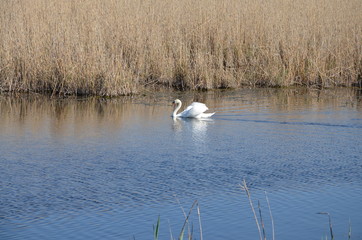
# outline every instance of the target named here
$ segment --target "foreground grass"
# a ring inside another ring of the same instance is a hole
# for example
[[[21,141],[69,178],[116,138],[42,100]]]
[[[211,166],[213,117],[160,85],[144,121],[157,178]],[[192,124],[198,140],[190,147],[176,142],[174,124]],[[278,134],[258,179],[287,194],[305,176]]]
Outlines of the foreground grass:
[[[205,89],[250,86],[284,86],[299,85],[325,87],[362,85],[362,5],[360,0],[309,0],[303,1],[285,0],[256,1],[252,0],[98,0],[18,0],[2,0],[0,6],[0,91],[41,92],[50,92],[54,94],[83,94],[113,96],[135,93],[146,87],[163,87],[181,89]]]
[[[194,225],[191,223],[189,221],[190,216],[195,207],[197,211],[199,230],[199,239],[203,240],[203,233],[202,229],[200,209],[197,199],[192,205],[187,215],[185,211],[182,209],[185,219],[180,233],[177,238],[173,237],[171,229],[170,231],[171,233],[170,240],[182,240],[186,239],[189,240],[198,239],[194,235]],[[252,211],[256,226],[259,236],[259,240],[266,240],[267,238],[267,231],[266,231],[263,218],[264,218],[259,199],[257,209],[254,205],[249,189],[245,180],[243,180],[242,184],[240,184],[242,191],[244,191],[248,199],[251,211]],[[271,233],[268,234],[272,236],[268,239],[276,240],[275,231],[274,221],[270,205],[269,199],[265,190],[265,196],[268,208],[270,220],[271,220]],[[321,214],[329,216],[328,217],[329,230],[330,236],[330,240],[334,240],[335,239],[333,231],[332,220],[330,214],[327,212],[319,212],[316,214]],[[160,222],[160,217],[159,215],[156,225],[153,226],[154,240],[159,240]],[[350,240],[352,233],[351,223],[350,221],[347,235],[347,239]],[[325,236],[325,239],[328,240],[328,236]]]

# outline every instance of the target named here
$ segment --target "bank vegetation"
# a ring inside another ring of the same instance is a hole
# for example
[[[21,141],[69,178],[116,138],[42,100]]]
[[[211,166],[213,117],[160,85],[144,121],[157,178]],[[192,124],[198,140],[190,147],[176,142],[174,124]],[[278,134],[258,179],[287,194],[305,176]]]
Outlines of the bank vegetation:
[[[310,87],[362,86],[362,0],[197,0],[15,0],[2,0],[0,4],[0,92],[38,92],[62,95],[66,94],[113,96],[137,93],[146,88],[170,88],[182,90],[204,90],[218,88],[234,88],[249,86],[285,87],[299,85]]]

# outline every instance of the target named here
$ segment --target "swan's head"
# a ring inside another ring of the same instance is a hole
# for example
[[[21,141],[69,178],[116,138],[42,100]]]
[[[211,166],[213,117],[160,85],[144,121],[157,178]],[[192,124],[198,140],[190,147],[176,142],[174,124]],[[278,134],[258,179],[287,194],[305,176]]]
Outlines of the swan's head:
[[[181,105],[181,101],[178,99],[175,100],[171,103],[175,106]]]

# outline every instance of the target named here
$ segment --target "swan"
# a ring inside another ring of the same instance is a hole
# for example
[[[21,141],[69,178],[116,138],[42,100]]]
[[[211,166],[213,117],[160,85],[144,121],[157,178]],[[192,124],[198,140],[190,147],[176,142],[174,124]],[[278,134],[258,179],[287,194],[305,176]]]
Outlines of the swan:
[[[208,118],[215,114],[215,112],[213,113],[204,113],[208,108],[205,104],[197,102],[194,102],[190,105],[182,112],[178,114],[177,113],[180,108],[181,108],[182,102],[178,99],[177,99],[172,102],[174,106],[174,110],[172,114],[172,117],[175,118],[179,117],[186,118]]]

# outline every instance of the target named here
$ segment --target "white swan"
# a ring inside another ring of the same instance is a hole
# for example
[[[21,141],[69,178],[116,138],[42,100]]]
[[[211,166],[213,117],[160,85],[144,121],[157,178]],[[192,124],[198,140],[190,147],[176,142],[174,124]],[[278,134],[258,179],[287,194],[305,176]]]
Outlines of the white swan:
[[[177,115],[177,111],[181,108],[182,102],[178,99],[177,99],[172,102],[174,106],[174,110],[172,114],[173,119],[174,118],[178,117],[189,118],[208,118],[215,114],[215,112],[213,113],[204,113],[208,108],[205,104],[197,102],[194,102],[190,105],[182,112],[178,114]]]

